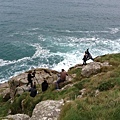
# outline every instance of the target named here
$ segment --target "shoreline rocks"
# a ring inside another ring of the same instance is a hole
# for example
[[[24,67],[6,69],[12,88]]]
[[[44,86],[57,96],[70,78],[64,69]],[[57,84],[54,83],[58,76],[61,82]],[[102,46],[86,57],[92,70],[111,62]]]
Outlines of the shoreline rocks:
[[[24,119],[29,120],[35,120],[40,118],[40,120],[43,120],[48,118],[52,120],[57,120],[58,117],[60,112],[60,109],[64,103],[64,102],[60,100],[61,101],[55,101],[51,100],[49,101],[45,100],[47,101],[42,101],[36,105],[35,110],[34,108],[32,116],[30,119],[29,116],[25,116],[26,118]],[[27,71],[11,78],[8,82],[2,83],[0,85],[0,95],[3,95],[3,99],[6,101],[10,99],[12,100],[10,101],[14,100],[15,93],[16,94],[21,94],[23,93],[25,89],[27,89],[26,85],[28,81],[27,80],[27,76],[29,71]],[[102,68],[103,67],[110,67],[109,63],[107,62],[102,63],[98,62],[90,62],[92,63],[88,63],[86,66],[79,64],[69,69],[70,70],[80,68],[81,70],[81,75],[84,77],[90,77],[92,75],[98,74]],[[37,69],[29,70],[33,72],[34,70],[36,71],[35,78],[33,80],[34,82],[35,80],[37,85],[41,85],[42,81],[43,82],[45,78],[49,84],[53,84],[58,78],[57,74],[59,74],[59,72],[58,71],[42,68],[35,68]],[[68,76],[67,79],[68,84],[65,87],[69,86],[71,82],[76,76],[76,74],[72,74]],[[10,115],[10,119],[11,118],[15,119],[14,118],[19,120],[19,116],[20,118],[20,119],[24,117],[24,115],[19,115],[15,114],[17,115]],[[44,106],[45,109],[43,109],[43,104]],[[43,113],[45,114],[42,114]]]
[[[36,71],[35,78],[32,80],[35,81],[37,85],[41,85],[41,84],[44,80],[45,78],[49,84],[53,84],[58,78],[57,74],[59,74],[59,72],[54,70],[43,68],[35,68],[37,69],[33,69],[20,74],[11,78],[8,82],[2,83],[0,83],[0,95],[3,95],[6,100],[8,100],[10,98],[14,99],[15,93],[16,95],[15,91],[16,93],[16,88],[18,88],[19,86],[18,94],[22,94],[24,92],[23,89],[25,90],[29,88],[26,87],[27,81],[28,83],[27,79],[27,75],[29,71],[33,71],[32,72],[35,70]],[[108,62],[101,63],[99,62],[91,62],[84,66],[85,65],[79,64],[78,64],[68,69],[70,70],[80,68],[81,70],[81,75],[84,77],[90,77],[92,75],[96,74],[100,72],[102,68],[103,67],[107,66],[108,67],[110,66]],[[71,75],[67,77],[67,80],[70,81],[77,75]]]

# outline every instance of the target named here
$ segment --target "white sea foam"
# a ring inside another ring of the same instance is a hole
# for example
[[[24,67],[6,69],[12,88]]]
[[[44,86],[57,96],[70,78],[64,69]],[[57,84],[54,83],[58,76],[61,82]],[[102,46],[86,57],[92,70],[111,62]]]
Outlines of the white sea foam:
[[[26,60],[30,60],[32,58],[28,57],[26,57],[16,60],[12,60],[14,61],[0,59],[0,66],[3,66],[13,64],[26,61]]]
[[[100,30],[90,31],[85,31],[87,30],[83,31],[79,30],[78,31],[72,30],[53,30],[57,32],[70,33],[87,33],[85,34],[92,33],[96,34],[99,33],[106,33],[115,34],[119,32],[120,30],[120,28],[107,28],[109,29],[98,31]]]
[[[39,28],[32,28],[27,30],[31,30],[30,31],[32,30],[35,31],[41,29]]]
[[[12,61],[0,59],[0,66],[3,66],[15,63],[17,61]]]
[[[109,28],[108,30],[94,31],[85,31],[87,30],[83,31],[79,31],[73,30],[75,31],[69,30],[53,30],[56,32],[69,33],[88,33],[86,34],[91,33],[96,33],[94,34],[101,33],[117,33],[119,30],[119,28]],[[110,30],[109,31],[109,29],[110,29]]]
[[[118,48],[120,43],[115,41],[113,41],[109,39],[98,38],[94,37],[88,38],[79,38],[79,39],[72,37],[70,38],[69,36],[69,40],[73,42],[74,43],[69,42],[69,44],[67,43],[54,43],[60,46],[66,46],[73,47],[74,45],[78,46],[77,50],[78,50],[80,46],[80,50],[79,52],[77,51],[71,52],[71,51],[67,53],[61,53],[59,52],[47,54],[47,56],[48,58],[53,55],[57,55],[62,57],[65,59],[57,64],[57,65],[53,63],[53,68],[51,68],[59,71],[63,68],[66,70],[67,70],[71,67],[75,65],[83,62],[82,59],[84,52],[84,50],[86,50],[83,45],[82,43],[78,45],[79,44],[75,44],[75,42],[81,40],[79,41],[84,42],[86,43],[85,47],[88,48],[90,48],[90,52],[92,53],[93,58],[97,56],[106,54],[111,53],[115,53],[119,52],[119,49],[117,49]],[[42,65],[42,67],[47,67],[50,65]],[[88,61],[86,62],[93,62],[90,60]],[[117,50],[114,49],[115,48],[115,46]],[[87,46],[89,47],[86,47]],[[113,51],[112,50],[113,48]]]
[[[11,73],[8,74],[9,75],[5,77],[0,79],[0,82],[6,81],[6,79],[8,79],[19,74],[24,71],[32,69],[32,67],[37,68],[50,68],[59,71],[63,68],[67,71],[69,68],[77,64],[82,64],[82,59],[84,52],[88,47],[90,51],[93,57],[93,58],[97,56],[106,54],[111,53],[116,53],[120,51],[120,39],[113,40],[104,38],[101,37],[101,38],[94,36],[94,35],[90,37],[81,37],[81,38],[65,36],[63,37],[56,37],[44,38],[44,36],[39,34],[38,39],[43,42],[47,42],[47,40],[52,41],[52,45],[53,44],[62,48],[62,47],[66,47],[67,50],[67,48],[71,50],[69,50],[65,53],[59,51],[58,53],[57,51],[54,53],[50,52],[47,47],[45,48],[42,47],[41,43],[38,42],[34,43],[29,43],[28,45],[35,48],[35,53],[31,56],[33,57],[24,57],[20,59],[11,61],[10,60],[6,60],[0,59],[0,66],[5,66],[14,64],[13,65],[11,68]],[[52,57],[54,60],[54,56],[59,56],[60,58],[64,58],[57,64],[53,59],[53,63],[52,65],[48,64],[51,62],[49,61]],[[27,63],[35,60],[36,58],[45,59],[46,61],[46,63],[42,63],[38,61],[35,61],[39,63],[34,64],[34,61],[30,66],[30,64],[28,65]],[[113,34],[117,33],[119,29],[113,29],[115,30],[111,30]],[[86,62],[93,62],[90,60]],[[51,40],[52,38],[53,40],[53,41]],[[13,72],[14,70],[14,73],[12,73]],[[22,68],[24,69],[21,69]]]
[[[52,68],[55,70],[60,71],[61,71],[62,67],[63,68],[67,71],[70,67],[74,66],[75,64],[82,63],[82,61],[81,57],[78,57],[76,53],[75,55],[74,52],[70,54],[70,53],[59,54],[58,52],[58,54],[62,56],[63,58],[64,56],[64,60],[60,62]]]
[[[0,78],[0,83],[4,83],[8,81],[9,80],[7,80],[3,78],[1,80]]]
[[[112,31],[110,31],[111,34],[115,34],[119,32],[120,30],[119,28],[108,28]]]
[[[34,58],[40,57],[40,55],[44,56],[44,55],[49,53],[49,50],[43,49],[40,45],[39,43],[34,43],[36,44],[31,44],[31,46],[35,47],[36,50],[34,55],[31,57]]]
[[[35,32],[25,31],[22,32],[18,31],[14,33],[12,33],[11,32],[10,37],[15,37],[13,36],[20,35],[24,36],[31,35],[29,36],[33,35],[36,35],[38,33],[34,31],[38,29],[37,28],[32,30]]]

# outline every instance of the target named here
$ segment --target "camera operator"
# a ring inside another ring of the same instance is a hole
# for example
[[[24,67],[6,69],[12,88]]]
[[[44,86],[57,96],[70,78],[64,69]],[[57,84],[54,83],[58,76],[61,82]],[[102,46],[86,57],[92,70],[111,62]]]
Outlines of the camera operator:
[[[35,76],[35,72],[36,74],[35,69],[33,73],[31,72],[33,71],[29,71],[27,78],[28,82],[26,86],[28,86],[30,83],[32,88],[33,86],[32,78],[36,77]]]
[[[34,73],[33,71],[32,75],[34,79],[36,72],[34,69]]]

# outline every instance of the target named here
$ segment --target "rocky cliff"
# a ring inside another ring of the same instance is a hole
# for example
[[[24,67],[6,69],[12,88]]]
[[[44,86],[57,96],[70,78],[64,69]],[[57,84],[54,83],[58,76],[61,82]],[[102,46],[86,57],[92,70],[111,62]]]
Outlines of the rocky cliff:
[[[90,95],[95,96],[93,97],[99,96],[101,90],[113,88],[116,85],[112,85],[115,84],[109,80],[110,82],[103,81],[107,83],[107,87],[103,84],[101,80],[105,75],[106,74],[110,79],[110,77],[113,73],[112,74],[112,70],[115,70],[116,66],[116,64],[119,69],[119,64],[118,60],[115,61],[116,58],[120,56],[120,54],[116,54],[117,56],[114,60],[114,61],[110,60],[109,55],[99,57],[95,58],[95,61],[83,66],[83,65],[79,64],[72,67],[68,70],[69,75],[68,76],[66,82],[65,82],[61,85],[61,89],[59,91],[55,90],[54,82],[58,79],[58,78],[57,74],[60,72],[52,70],[40,68],[34,69],[36,70],[36,74],[34,80],[37,84],[38,94],[35,98],[30,98],[29,94],[27,91],[28,87],[26,86],[27,80],[27,75],[29,71],[27,71],[24,73],[19,74],[19,75],[12,78],[7,82],[0,85],[1,88],[0,93],[2,97],[5,102],[9,102],[12,106],[11,108],[10,106],[7,114],[9,114],[4,118],[8,119],[13,118],[11,119],[18,120],[54,120],[61,119],[59,114],[63,115],[62,111],[65,104],[70,102],[76,99],[81,99],[85,98]],[[45,78],[48,81],[49,85],[47,92],[43,93],[41,90],[41,84]],[[13,106],[17,104],[19,99],[19,105],[21,106]],[[14,111],[15,107],[20,109],[16,109],[17,112]],[[96,78],[100,78],[94,82]],[[83,82],[88,81],[85,83]],[[73,89],[78,88],[75,90]],[[30,109],[31,113],[29,111]],[[30,70],[33,71],[35,70]],[[91,79],[90,81],[88,80]]]

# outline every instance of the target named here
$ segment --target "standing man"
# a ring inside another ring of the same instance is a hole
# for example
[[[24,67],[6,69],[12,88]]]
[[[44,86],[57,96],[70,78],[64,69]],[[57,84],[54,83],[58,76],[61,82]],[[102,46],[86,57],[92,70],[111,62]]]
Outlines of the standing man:
[[[87,56],[86,50],[84,56],[82,60],[83,60],[83,65],[87,65],[87,63],[86,63],[88,55]]]
[[[60,77],[57,81],[56,84],[56,88],[59,89],[59,85],[60,83],[65,81],[66,80],[66,76],[68,76],[67,72],[63,69],[62,69],[60,73]]]
[[[33,87],[32,78],[35,76],[31,74],[32,72],[33,71],[29,71],[27,78],[28,82],[26,86],[28,86],[30,83],[31,87]]]
[[[35,77],[36,71],[34,70],[32,74],[33,78]]]

